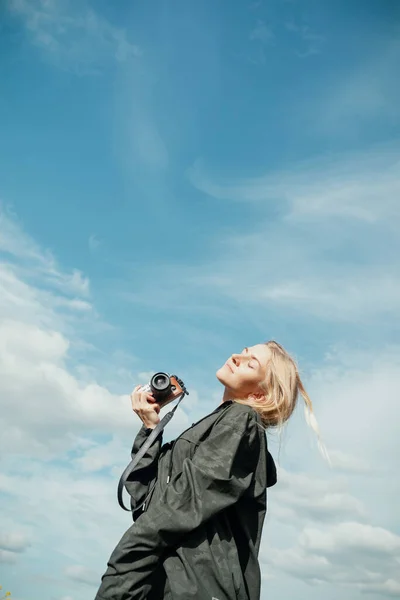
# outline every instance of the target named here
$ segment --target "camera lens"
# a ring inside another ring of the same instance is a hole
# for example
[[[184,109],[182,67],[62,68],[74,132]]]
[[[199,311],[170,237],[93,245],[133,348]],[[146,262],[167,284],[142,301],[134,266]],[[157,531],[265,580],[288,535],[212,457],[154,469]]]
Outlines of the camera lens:
[[[154,380],[154,384],[158,389],[163,388],[165,387],[167,383],[166,378],[162,376],[159,376]]]
[[[151,383],[151,387],[157,392],[164,392],[168,390],[169,390],[170,386],[171,385],[169,376],[165,373],[156,373],[152,378]]]

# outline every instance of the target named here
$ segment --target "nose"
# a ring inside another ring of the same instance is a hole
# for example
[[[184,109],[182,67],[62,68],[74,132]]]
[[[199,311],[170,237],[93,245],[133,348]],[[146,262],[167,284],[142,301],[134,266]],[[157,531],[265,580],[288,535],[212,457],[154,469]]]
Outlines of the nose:
[[[231,357],[232,362],[236,365],[234,366],[238,366],[240,362],[240,355],[234,354]]]

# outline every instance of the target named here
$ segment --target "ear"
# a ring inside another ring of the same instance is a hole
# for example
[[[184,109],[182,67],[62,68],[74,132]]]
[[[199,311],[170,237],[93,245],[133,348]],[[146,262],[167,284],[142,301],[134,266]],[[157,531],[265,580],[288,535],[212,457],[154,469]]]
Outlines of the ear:
[[[265,395],[261,392],[254,392],[250,394],[249,393],[248,399],[254,402],[257,402],[265,400]]]

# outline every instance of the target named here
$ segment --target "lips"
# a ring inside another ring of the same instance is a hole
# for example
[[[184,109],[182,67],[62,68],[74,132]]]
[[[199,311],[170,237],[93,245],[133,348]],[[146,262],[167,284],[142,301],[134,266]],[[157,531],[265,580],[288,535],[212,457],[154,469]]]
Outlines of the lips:
[[[226,365],[230,370],[232,373],[234,372],[232,366],[228,363],[226,363]]]

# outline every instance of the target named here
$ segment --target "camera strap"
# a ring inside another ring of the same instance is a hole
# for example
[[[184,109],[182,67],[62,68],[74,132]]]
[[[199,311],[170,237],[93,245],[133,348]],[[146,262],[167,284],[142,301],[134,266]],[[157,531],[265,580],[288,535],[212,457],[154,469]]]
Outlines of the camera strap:
[[[178,402],[172,410],[164,416],[137,452],[123,472],[118,484],[117,496],[120,507],[126,511],[131,512],[131,509],[125,507],[123,500],[123,489],[130,474],[134,469],[147,450],[154,442],[174,415],[174,413],[181,401],[187,393],[185,390],[181,395]],[[144,500],[139,506],[135,507],[135,511],[139,509],[145,502]]]

